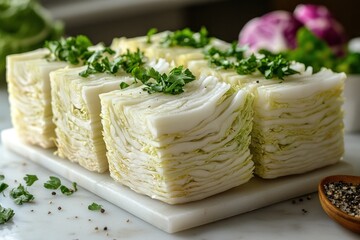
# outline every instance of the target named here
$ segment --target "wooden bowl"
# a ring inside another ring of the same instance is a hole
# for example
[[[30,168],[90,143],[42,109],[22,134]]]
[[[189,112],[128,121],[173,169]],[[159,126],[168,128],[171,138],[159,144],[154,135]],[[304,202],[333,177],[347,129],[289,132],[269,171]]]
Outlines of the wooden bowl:
[[[320,182],[318,186],[319,198],[322,207],[329,217],[331,218],[344,227],[356,233],[360,233],[360,217],[354,217],[342,211],[331,203],[327,197],[325,191],[324,185],[328,183],[337,182],[341,181],[347,183],[351,183],[355,185],[360,185],[360,176],[337,175],[333,176],[329,176],[325,178]]]

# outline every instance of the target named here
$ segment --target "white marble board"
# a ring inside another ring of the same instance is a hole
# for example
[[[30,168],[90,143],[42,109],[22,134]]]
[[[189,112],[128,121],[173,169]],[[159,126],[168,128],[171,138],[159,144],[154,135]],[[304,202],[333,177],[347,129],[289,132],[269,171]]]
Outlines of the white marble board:
[[[178,205],[170,205],[136,193],[126,187],[120,185],[113,181],[107,173],[101,174],[90,172],[76,164],[53,155],[53,150],[47,150],[34,146],[23,143],[17,136],[14,129],[5,129],[1,134],[3,145],[7,148],[71,181],[74,181],[84,188],[96,194],[106,200],[166,232],[173,233],[205,224],[230,217],[292,198],[307,194],[316,191],[317,185],[321,178],[329,175],[338,174],[352,174],[353,170],[352,165],[344,161],[339,162],[338,164],[300,175],[298,175],[271,180],[265,180],[255,177],[250,182],[238,187],[206,199],[186,204]]]

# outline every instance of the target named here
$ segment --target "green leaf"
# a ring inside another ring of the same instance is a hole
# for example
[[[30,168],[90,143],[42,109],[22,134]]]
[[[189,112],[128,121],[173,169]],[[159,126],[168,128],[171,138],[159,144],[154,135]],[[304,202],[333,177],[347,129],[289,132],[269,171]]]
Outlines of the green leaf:
[[[60,188],[61,192],[65,195],[69,196],[73,194],[74,192],[74,190],[70,189],[63,185],[61,185]]]
[[[52,189],[54,190],[58,189],[61,185],[61,180],[58,178],[53,176],[49,176],[50,180],[48,180],[45,184],[44,182],[44,187],[48,189]]]
[[[127,88],[128,86],[129,88],[129,84],[125,83],[126,82],[121,82],[120,84],[120,88],[123,89]]]
[[[0,205],[0,224],[3,224],[9,221],[15,214],[13,210],[14,209],[9,208],[5,208]]]
[[[31,194],[20,184],[17,188],[13,188],[10,193],[10,195],[14,200],[14,201],[17,205],[21,205],[24,203],[29,202],[33,200],[34,200],[34,196]]]
[[[155,34],[156,34],[158,30],[155,28],[151,28],[147,33],[147,41],[145,41],[149,44],[152,43],[151,37]]]
[[[5,179],[5,176],[4,175],[0,175],[0,181]]]
[[[138,49],[134,52],[127,51],[127,52],[112,60],[108,58],[116,52],[109,48],[105,48],[105,49],[94,52],[87,61],[87,69],[78,74],[83,77],[87,77],[91,74],[99,73],[103,73],[116,74],[119,70],[123,70],[124,72],[131,73],[135,68],[140,66],[144,64],[144,57],[142,52]]]
[[[27,174],[26,177],[22,178],[26,181],[26,185],[29,186],[30,186],[39,179],[38,178],[36,175],[31,175]]]
[[[103,206],[98,204],[94,202],[88,206],[88,209],[92,211],[101,211],[102,207]]]
[[[8,188],[9,185],[5,183],[1,183],[0,186],[0,193],[1,193],[7,188]]]
[[[194,32],[188,28],[169,33],[161,42],[162,45],[166,47],[182,46],[186,46],[196,48],[200,48],[204,47],[210,43],[211,38],[209,37],[208,36],[208,32],[206,28],[202,27],[199,32]]]
[[[93,45],[91,41],[84,35],[80,35],[75,37],[61,38],[60,40],[52,41],[47,41],[44,46],[49,49],[51,53],[47,57],[48,60],[53,61],[62,61],[67,62],[74,65],[81,64],[88,59],[92,52],[87,48]]]

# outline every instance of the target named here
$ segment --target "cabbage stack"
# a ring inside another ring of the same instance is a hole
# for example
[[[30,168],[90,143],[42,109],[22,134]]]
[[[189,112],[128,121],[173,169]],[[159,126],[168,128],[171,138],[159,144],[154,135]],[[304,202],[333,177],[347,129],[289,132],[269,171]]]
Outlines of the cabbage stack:
[[[312,68],[305,69],[305,65],[298,63],[292,64],[292,68],[300,72],[299,74],[288,76],[283,81],[278,79],[268,80],[259,74],[247,75],[239,75],[233,70],[217,69],[208,65],[206,60],[192,60],[188,62],[188,68],[198,76],[211,74],[234,86],[242,87],[253,86],[246,88],[254,94],[254,124],[252,132],[252,139],[251,150],[255,164],[255,173],[262,178],[274,178],[288,175],[304,173],[319,168],[336,163],[342,158],[344,152],[343,131],[342,94],[345,77],[343,73],[336,73],[325,69],[313,75]]]
[[[32,144],[38,145],[44,148],[55,147],[54,142],[55,134],[54,129],[55,127],[52,121],[51,99],[50,92],[50,85],[49,72],[65,67],[67,64],[63,62],[48,62],[45,57],[50,53],[47,49],[40,49],[35,51],[19,54],[9,55],[7,58],[7,77],[12,123],[18,135],[25,141]]]
[[[86,69],[86,67],[79,67],[77,68],[64,68],[50,73],[53,114],[53,120],[56,126],[56,141],[57,149],[56,154],[61,157],[78,163],[85,168],[91,171],[104,172],[108,170],[108,165],[105,153],[105,146],[102,137],[102,130],[100,118],[100,103],[99,94],[117,89],[122,81],[131,84],[133,78],[126,74],[111,75],[106,73],[90,75],[85,79],[78,74]]]
[[[111,177],[118,182],[129,187],[137,192],[171,204],[183,203],[198,200],[227,190],[247,182],[252,176],[254,167],[249,149],[253,112],[252,105],[254,96],[245,90],[235,90],[228,84],[219,82],[217,78],[210,76],[188,83],[185,87],[185,92],[179,95],[168,95],[161,93],[149,94],[143,91],[141,87],[115,91],[100,95],[102,110],[102,121]]]
[[[338,162],[342,157],[344,152],[343,131],[342,95],[345,77],[345,73],[335,73],[326,68],[315,74],[294,77],[286,79],[283,83],[262,85],[256,88],[254,104],[254,123],[251,148],[256,167],[255,170],[256,174],[263,178],[273,178],[287,175],[303,173]]]

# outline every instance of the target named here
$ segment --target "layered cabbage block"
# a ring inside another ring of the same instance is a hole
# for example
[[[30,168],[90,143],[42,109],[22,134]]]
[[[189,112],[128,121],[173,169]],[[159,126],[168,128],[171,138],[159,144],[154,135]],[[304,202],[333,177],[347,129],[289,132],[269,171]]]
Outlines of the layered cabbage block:
[[[185,92],[179,95],[168,95],[160,93],[149,94],[143,91],[141,87],[119,90],[100,95],[102,108],[101,112],[103,128],[111,177],[137,192],[165,202],[171,204],[183,203],[201,199],[227,190],[249,181],[253,174],[254,163],[252,162],[249,147],[251,141],[250,134],[252,129],[253,107],[253,95],[245,89],[238,90],[212,76],[207,76],[186,84]]]
[[[12,124],[20,138],[31,144],[39,145],[44,148],[54,147],[54,142],[55,134],[54,130],[55,126],[52,121],[52,117],[49,72],[65,67],[67,63],[55,61],[50,62],[45,58],[50,52],[46,49],[40,49],[30,52],[11,55],[7,56],[7,79],[10,105]]]
[[[255,165],[255,173],[262,178],[274,178],[289,175],[303,173],[338,162],[344,154],[343,129],[343,115],[342,108],[343,98],[342,94],[346,75],[342,73],[335,73],[327,69],[323,69],[314,75],[311,67],[306,69],[303,64],[295,63],[291,66],[300,73],[288,76],[283,80],[276,79],[272,80],[266,79],[262,76],[257,74],[241,76],[232,70],[217,69],[208,65],[207,60],[191,60],[188,64],[189,69],[199,76],[211,74],[232,85],[241,87],[254,86],[248,89],[254,94],[254,123],[252,133],[251,151]]]
[[[262,85],[258,86],[255,91],[254,112],[254,125],[252,133],[252,139],[251,150],[256,167],[256,174],[263,178],[274,178],[287,175],[303,173],[338,162],[344,154],[343,119],[342,105],[343,101],[342,95],[345,77],[345,73],[335,73],[328,69],[324,69],[319,72],[310,76],[306,75],[287,79],[283,83]]]
[[[105,153],[106,149],[102,137],[102,130],[100,118],[100,103],[99,94],[118,89],[121,82],[131,82],[134,80],[127,74],[110,75],[105,73],[101,74],[91,75],[86,78],[81,77],[79,74],[87,68],[85,67],[78,68],[66,68],[57,70],[50,73],[53,116],[53,120],[56,126],[56,143],[57,149],[56,154],[61,157],[78,163],[85,168],[91,171],[104,172],[108,170],[108,165]]]

